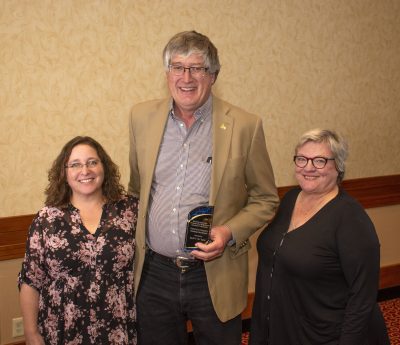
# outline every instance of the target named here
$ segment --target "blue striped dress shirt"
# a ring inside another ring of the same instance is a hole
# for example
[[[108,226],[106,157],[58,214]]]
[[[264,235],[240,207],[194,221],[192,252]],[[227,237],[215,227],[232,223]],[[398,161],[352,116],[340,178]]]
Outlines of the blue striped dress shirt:
[[[187,218],[189,211],[196,207],[208,204],[210,188],[212,163],[212,97],[211,94],[205,104],[194,112],[195,121],[190,128],[186,128],[184,122],[174,115],[172,103],[158,155],[151,189],[147,229],[147,244],[153,251],[169,257],[184,256],[189,256],[183,249],[184,245]]]

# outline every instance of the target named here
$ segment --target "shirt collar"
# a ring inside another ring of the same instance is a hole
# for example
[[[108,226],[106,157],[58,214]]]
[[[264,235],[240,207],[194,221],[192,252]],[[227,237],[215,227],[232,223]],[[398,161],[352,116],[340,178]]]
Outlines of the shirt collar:
[[[212,95],[211,93],[209,97],[207,100],[201,107],[196,110],[195,109],[194,116],[196,120],[197,120],[201,118],[206,118],[206,117],[211,115],[212,105]],[[171,97],[169,108],[169,114],[171,117],[176,118],[175,114],[174,113],[173,100]]]

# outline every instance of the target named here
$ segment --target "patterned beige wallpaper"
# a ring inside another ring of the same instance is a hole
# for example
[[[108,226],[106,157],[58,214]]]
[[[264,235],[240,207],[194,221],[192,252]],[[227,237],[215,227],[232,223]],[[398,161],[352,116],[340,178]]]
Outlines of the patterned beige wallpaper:
[[[306,130],[317,126],[337,129],[349,138],[351,151],[347,177],[352,178],[394,174],[400,173],[400,4],[397,0],[203,0],[196,1],[170,0],[0,0],[0,217],[32,213],[41,207],[49,166],[65,142],[77,134],[91,135],[102,143],[120,167],[125,185],[128,179],[128,153],[127,118],[130,107],[137,102],[167,95],[160,53],[168,39],[178,31],[194,29],[208,35],[219,49],[222,71],[215,87],[215,94],[263,117],[270,154],[279,186],[293,184],[291,157],[296,139]]]

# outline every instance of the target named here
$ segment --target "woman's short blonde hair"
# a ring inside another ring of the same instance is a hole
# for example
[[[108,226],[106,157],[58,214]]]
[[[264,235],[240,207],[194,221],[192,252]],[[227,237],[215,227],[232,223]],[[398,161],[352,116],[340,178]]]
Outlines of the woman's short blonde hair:
[[[295,148],[295,154],[297,154],[299,148],[308,142],[325,143],[327,144],[332,152],[335,162],[336,168],[338,172],[338,184],[343,180],[345,172],[345,162],[348,156],[348,145],[346,140],[340,135],[334,131],[325,129],[321,129],[317,128],[308,131],[302,135],[300,139]]]

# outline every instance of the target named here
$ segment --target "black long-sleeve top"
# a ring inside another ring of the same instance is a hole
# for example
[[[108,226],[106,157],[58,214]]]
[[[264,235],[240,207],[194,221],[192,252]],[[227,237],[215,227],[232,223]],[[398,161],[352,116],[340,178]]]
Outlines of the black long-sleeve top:
[[[376,301],[379,280],[380,258],[380,245],[375,229],[370,219],[360,204],[342,190],[307,222],[296,229],[287,232],[294,207],[300,189],[296,188],[288,192],[283,199],[275,219],[260,235],[257,244],[259,259],[252,319],[250,341],[250,345],[323,345],[359,345],[376,343],[369,342],[368,323],[380,311]],[[379,329],[386,333],[384,322]],[[383,321],[382,316],[376,318]]]

